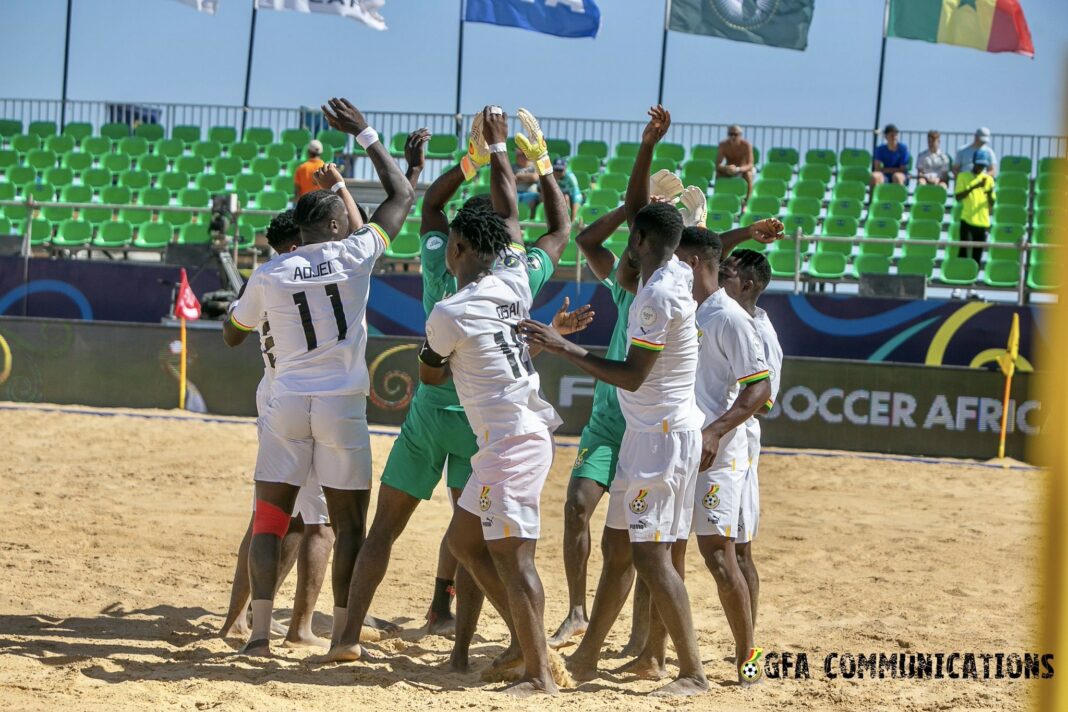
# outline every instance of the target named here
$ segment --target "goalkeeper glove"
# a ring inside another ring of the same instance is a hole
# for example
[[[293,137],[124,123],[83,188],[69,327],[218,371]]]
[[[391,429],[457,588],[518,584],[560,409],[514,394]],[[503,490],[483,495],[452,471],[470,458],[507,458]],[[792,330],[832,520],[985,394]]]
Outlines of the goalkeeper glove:
[[[538,121],[530,112],[523,108],[518,108],[517,116],[525,133],[517,132],[515,137],[516,145],[530,160],[534,162],[539,176],[547,175],[552,173],[552,165],[548,155],[547,145]]]
[[[469,134],[468,149],[467,153],[461,160],[460,165],[466,181],[473,179],[481,167],[489,163],[490,157],[488,147],[483,136],[483,116],[481,112],[475,114]]]
[[[650,195],[661,197],[672,203],[683,191],[683,184],[679,177],[672,172],[666,169],[661,169],[650,177],[649,186]]]
[[[682,207],[682,213],[683,221],[685,226],[698,226],[703,227],[706,221],[707,207],[706,193],[696,186],[689,186],[682,193],[680,200]]]

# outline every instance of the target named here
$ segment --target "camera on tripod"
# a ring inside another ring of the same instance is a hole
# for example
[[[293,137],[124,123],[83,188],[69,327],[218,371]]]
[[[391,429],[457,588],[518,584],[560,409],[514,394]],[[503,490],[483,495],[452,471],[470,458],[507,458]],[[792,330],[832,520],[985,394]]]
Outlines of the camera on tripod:
[[[233,239],[232,230],[234,223],[234,214],[238,209],[238,196],[234,194],[220,194],[212,197],[211,218],[208,228],[212,239],[212,245],[217,250],[225,250],[230,244],[230,240]]]

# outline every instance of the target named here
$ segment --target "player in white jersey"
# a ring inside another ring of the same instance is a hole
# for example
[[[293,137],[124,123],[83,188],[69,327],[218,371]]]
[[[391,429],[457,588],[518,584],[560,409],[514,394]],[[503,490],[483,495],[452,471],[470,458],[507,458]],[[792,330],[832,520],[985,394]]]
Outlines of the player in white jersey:
[[[506,691],[519,696],[541,693],[555,694],[557,689],[550,670],[543,623],[544,591],[535,567],[535,550],[540,531],[540,494],[553,459],[552,432],[561,422],[553,407],[539,396],[540,381],[525,343],[517,336],[516,325],[529,315],[532,298],[524,257],[515,247],[522,244],[515,184],[506,149],[507,123],[500,107],[486,107],[481,118],[490,155],[492,207],[468,203],[459,211],[450,226],[446,256],[448,271],[456,278],[457,292],[435,304],[426,323],[426,341],[420,353],[420,377],[424,384],[437,385],[451,377],[478,444],[469,479],[462,492],[447,534],[451,551],[510,626],[523,654],[524,676]]]
[[[360,112],[346,100],[331,99],[322,111],[333,128],[353,134],[375,166],[387,196],[366,225],[353,233],[344,200],[336,194],[344,184],[306,194],[297,203],[293,217],[301,230],[303,245],[290,253],[277,256],[254,273],[223,331],[228,342],[239,340],[266,312],[274,341],[275,379],[265,413],[255,475],[257,503],[250,557],[254,629],[243,651],[261,654],[269,652],[269,624],[277,572],[279,540],[284,535],[298,489],[304,483],[312,463],[324,491],[336,537],[333,562],[334,638],[344,625],[348,592],[355,559],[362,541],[370,492],[371,460],[365,405],[370,382],[364,357],[367,337],[365,315],[372,268],[402,225],[415,198],[413,190]]]
[[[779,391],[783,354],[776,332],[766,312],[755,304],[771,279],[770,265],[764,255],[753,250],[736,250],[723,262],[720,271],[720,283],[730,296],[734,299],[752,316],[757,335],[760,339],[770,374],[771,395],[762,410],[745,422],[749,453],[749,464],[743,496],[742,510],[745,527],[735,545],[738,562],[749,589],[753,624],[755,629],[758,608],[759,578],[752,556],[752,541],[759,525],[760,511],[758,466],[759,462],[761,429],[759,417],[770,412]]]

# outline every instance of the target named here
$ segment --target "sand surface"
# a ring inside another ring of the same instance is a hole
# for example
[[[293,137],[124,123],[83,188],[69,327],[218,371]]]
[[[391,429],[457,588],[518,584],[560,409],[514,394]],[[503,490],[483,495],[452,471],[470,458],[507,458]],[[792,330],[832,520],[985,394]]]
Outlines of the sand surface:
[[[654,710],[691,706],[696,709],[907,710],[1023,709],[1041,680],[827,680],[822,669],[829,652],[1036,652],[1037,565],[1042,541],[1040,502],[1045,473],[950,463],[925,464],[846,456],[768,454],[762,462],[763,525],[755,549],[763,584],[756,641],[768,651],[808,652],[811,680],[773,680],[744,691],[733,685],[732,644],[711,577],[692,546],[687,579],[711,692],[692,701],[663,701],[641,696],[657,685],[608,674],[550,701],[516,702],[493,692],[502,686],[480,683],[478,672],[505,643],[505,629],[495,614],[486,612],[473,653],[474,672],[461,677],[444,671],[450,641],[419,632],[432,589],[435,553],[450,514],[442,489],[419,509],[401,540],[371,612],[403,624],[401,637],[368,646],[368,661],[348,666],[313,667],[304,653],[276,647],[278,658],[264,663],[234,656],[235,643],[215,637],[225,611],[237,544],[247,523],[257,435],[251,419],[221,422],[52,412],[4,405],[0,410],[0,696],[5,709],[389,710],[484,709]],[[537,562],[547,591],[546,628],[554,629],[567,607],[561,552],[563,499],[575,450],[561,447],[543,496],[543,533]],[[616,666],[629,629],[629,610],[609,638],[602,669]],[[328,636],[331,602],[327,587],[319,601],[316,628]],[[374,436],[375,471],[380,473],[393,438]],[[285,620],[292,597],[293,575],[277,601]],[[590,599],[601,559],[596,547],[591,562]],[[597,537],[603,524],[603,505],[593,523]]]

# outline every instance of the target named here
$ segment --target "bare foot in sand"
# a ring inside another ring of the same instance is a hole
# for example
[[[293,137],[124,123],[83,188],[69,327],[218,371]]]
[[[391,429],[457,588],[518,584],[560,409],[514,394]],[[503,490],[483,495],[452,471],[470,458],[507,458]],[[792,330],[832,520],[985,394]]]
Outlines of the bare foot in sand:
[[[648,694],[655,697],[685,697],[698,695],[708,691],[708,685],[707,680],[703,678],[679,678],[664,686]]]
[[[645,647],[646,641],[644,637],[631,635],[632,636],[620,653],[620,657],[630,658],[640,657]]]
[[[628,674],[640,679],[651,680],[659,680],[665,678],[668,674],[664,663],[649,656],[640,656],[627,663],[611,671],[616,674]]]
[[[237,653],[241,655],[253,657],[271,657],[270,644],[268,639],[258,639],[254,640],[249,640]]]
[[[576,682],[584,682],[592,680],[598,677],[596,662],[591,664],[577,659],[573,656],[565,661],[565,667]]]
[[[502,693],[519,698],[526,698],[538,695],[543,695],[554,696],[558,695],[558,690],[554,682],[550,679],[548,686],[540,681],[533,681],[527,680],[518,682],[501,690]]]
[[[560,625],[557,630],[547,641],[548,648],[559,649],[573,643],[571,639],[583,635],[587,629],[588,621],[581,610],[572,610]]]
[[[362,647],[358,644],[350,646],[335,646],[331,648],[326,655],[318,659],[318,662],[326,663],[339,662],[351,662],[359,660],[362,656]]]
[[[368,615],[364,619],[363,627],[370,628],[385,633],[396,633],[401,630],[399,626],[391,622]]]
[[[452,638],[455,634],[455,617],[450,613],[436,613],[432,611],[427,614],[427,630],[429,635],[437,635]]]
[[[291,637],[287,635],[282,644],[288,648],[317,648],[330,649],[330,640],[319,637],[309,632],[310,633],[299,633]]]

